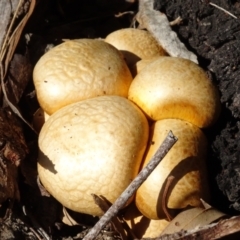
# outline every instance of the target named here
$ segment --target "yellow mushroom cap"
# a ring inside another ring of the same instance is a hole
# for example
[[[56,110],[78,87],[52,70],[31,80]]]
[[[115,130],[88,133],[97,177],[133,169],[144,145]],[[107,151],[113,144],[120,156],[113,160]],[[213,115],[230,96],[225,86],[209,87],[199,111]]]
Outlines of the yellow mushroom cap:
[[[132,76],[125,62],[121,53],[113,46],[101,40],[91,39],[80,39],[67,41],[53,48],[41,57],[34,68],[33,75],[33,79],[39,104],[46,113],[51,114],[62,107],[74,102],[89,98],[104,95],[115,95],[127,97],[129,87],[132,81]]]
[[[94,202],[91,194],[102,195],[113,203],[117,198],[135,177],[137,175],[147,143],[148,135],[148,123],[146,117],[138,107],[127,99],[119,96],[100,96],[69,105],[59,110],[49,117],[48,121],[44,125],[41,130],[39,137],[39,143],[38,172],[41,181],[49,193],[61,203],[68,208],[78,212],[94,215],[100,215],[103,213]]]
[[[107,42],[111,44],[121,51],[123,54],[129,67],[133,65],[138,61],[142,59],[148,59],[157,56],[167,55],[165,51],[163,49],[152,36],[150,33],[144,30],[137,29],[131,28],[124,28],[126,29],[121,29],[113,32],[108,35],[105,40]]]
[[[191,61],[186,59],[170,57],[159,57],[158,59],[142,69],[134,79],[129,90],[129,99],[136,103],[148,116],[154,120],[157,120],[171,118],[183,119],[192,123],[199,127],[206,127],[214,123],[219,116],[220,108],[220,99],[216,88],[208,78],[206,73],[198,65]]]
[[[166,198],[167,207],[171,209],[181,209],[187,207],[188,205],[197,207],[202,205],[200,198],[208,201],[209,195],[209,191],[207,182],[207,178],[205,162],[207,145],[207,141],[204,135],[200,129],[194,125],[185,121],[176,119],[165,119],[155,122],[151,130],[151,134],[149,148],[147,151],[146,157],[143,163],[143,167],[148,163],[169,132],[171,130],[178,139],[176,143],[137,191],[135,203],[142,214],[151,219],[158,219],[165,218],[166,216],[163,210],[164,189],[166,191],[167,178],[172,175],[174,179],[166,193],[170,197]]]

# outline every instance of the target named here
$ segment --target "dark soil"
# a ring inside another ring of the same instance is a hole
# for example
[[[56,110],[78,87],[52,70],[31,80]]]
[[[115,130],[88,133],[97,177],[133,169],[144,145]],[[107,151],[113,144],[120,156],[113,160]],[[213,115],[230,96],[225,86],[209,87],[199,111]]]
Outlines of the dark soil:
[[[179,16],[183,19],[182,24],[174,27],[174,30],[178,33],[179,37],[198,57],[200,65],[210,72],[213,80],[219,88],[221,96],[222,108],[222,112],[218,123],[211,129],[207,132],[209,136],[211,147],[208,160],[209,168],[210,181],[212,185],[212,204],[225,211],[230,212],[230,208],[240,211],[240,121],[240,81],[239,77],[240,73],[240,20],[235,18],[213,6],[209,5],[209,1],[200,1],[188,0],[184,1],[178,0],[155,0],[155,8],[165,13],[170,20],[173,20]],[[238,17],[240,13],[240,1],[215,0],[214,3]]]

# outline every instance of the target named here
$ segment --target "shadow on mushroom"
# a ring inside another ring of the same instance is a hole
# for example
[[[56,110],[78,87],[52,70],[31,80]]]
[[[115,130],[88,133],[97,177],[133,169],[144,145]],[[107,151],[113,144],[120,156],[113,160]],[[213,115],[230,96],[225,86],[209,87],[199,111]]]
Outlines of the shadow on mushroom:
[[[55,168],[55,164],[53,164],[51,160],[40,150],[39,151],[38,159],[40,159],[42,160],[37,163],[40,164],[43,168],[48,170],[54,174],[57,174],[57,172]]]
[[[184,159],[175,166],[169,174],[162,186],[161,190],[159,194],[156,207],[156,211],[159,218],[165,218],[166,216],[163,209],[163,200],[165,200],[166,206],[165,206],[169,214],[173,217],[181,210],[190,206],[198,207],[202,205],[200,198],[206,200],[204,201],[209,201],[209,190],[208,186],[207,179],[206,165],[204,160],[196,156],[192,156]],[[173,175],[173,180],[168,185],[168,179]]]

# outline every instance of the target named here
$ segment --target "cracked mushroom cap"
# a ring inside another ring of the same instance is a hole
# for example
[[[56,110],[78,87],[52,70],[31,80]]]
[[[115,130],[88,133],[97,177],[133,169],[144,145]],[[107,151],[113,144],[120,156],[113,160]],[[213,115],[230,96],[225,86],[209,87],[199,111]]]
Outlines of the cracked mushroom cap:
[[[132,76],[125,62],[121,53],[113,46],[101,40],[91,39],[80,39],[67,41],[53,48],[41,57],[34,68],[33,75],[33,79],[39,104],[45,112],[51,115],[53,113],[57,110],[71,103],[98,96],[105,95],[115,95],[127,97],[129,87],[132,81]]]
[[[123,54],[126,60],[128,66],[131,67],[138,61],[142,59],[149,59],[156,56],[162,56],[167,55],[167,54],[150,33],[144,30],[137,29],[131,28],[125,28],[127,29],[122,29],[115,31],[111,33],[106,37],[105,41],[111,44],[121,51]]]
[[[182,209],[188,206],[193,206],[195,207],[202,206],[201,199],[208,201],[209,197],[209,190],[207,180],[206,166],[205,165],[207,146],[207,141],[204,135],[200,129],[194,125],[185,121],[177,119],[166,119],[155,122],[151,129],[149,145],[145,158],[143,161],[143,167],[146,166],[165,138],[170,130],[174,133],[178,140],[163,159],[137,191],[135,202],[138,209],[143,215],[151,219],[161,219],[166,217],[163,204],[165,200],[170,211],[175,209]],[[167,189],[167,181],[170,176],[175,177]],[[167,197],[164,197],[165,192]]]
[[[156,121],[162,119],[173,118],[185,120],[190,122],[201,128],[207,127],[213,124],[219,116],[220,110],[220,98],[217,90],[205,73],[198,65],[191,61],[186,59],[171,57],[159,57],[157,60],[144,67],[134,79],[130,87],[128,97],[142,109],[147,115],[147,116]]]
[[[125,189],[138,173],[147,142],[148,136],[148,123],[146,117],[138,107],[126,98],[115,96],[101,96],[69,105],[52,114],[42,128],[39,137],[39,144],[38,171],[41,182],[50,194],[66,207],[74,211],[94,215],[102,215],[102,212],[95,203],[91,194],[95,194],[103,196],[113,203]]]

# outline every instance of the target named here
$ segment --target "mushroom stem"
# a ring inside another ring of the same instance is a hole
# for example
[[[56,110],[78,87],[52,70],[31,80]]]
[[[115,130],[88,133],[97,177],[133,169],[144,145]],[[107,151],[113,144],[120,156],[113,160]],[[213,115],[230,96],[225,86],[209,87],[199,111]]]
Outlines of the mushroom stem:
[[[92,240],[96,238],[99,233],[104,227],[111,219],[112,217],[116,216],[120,209],[124,207],[127,202],[146,179],[156,167],[169,151],[172,147],[177,141],[178,140],[176,136],[175,137],[171,131],[170,131],[165,139],[154,155],[150,162],[147,164],[145,168],[143,168],[137,176],[119,197],[115,202],[101,218],[96,224],[88,233],[83,239],[84,240]]]

